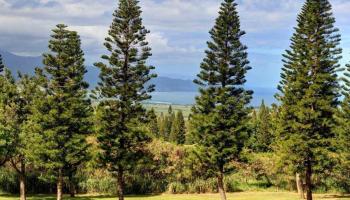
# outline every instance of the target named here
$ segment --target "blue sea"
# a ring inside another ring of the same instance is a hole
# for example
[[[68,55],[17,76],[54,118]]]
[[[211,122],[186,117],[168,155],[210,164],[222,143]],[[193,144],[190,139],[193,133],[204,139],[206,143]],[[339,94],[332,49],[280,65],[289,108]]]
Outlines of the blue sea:
[[[153,93],[152,94],[152,99],[149,103],[171,104],[186,105],[190,105],[195,103],[195,97],[199,94],[196,92],[155,92]],[[251,105],[255,107],[260,105],[262,100],[264,100],[266,104],[271,105],[269,104],[276,103],[276,101],[273,95],[277,92],[273,89],[260,89],[255,91]]]

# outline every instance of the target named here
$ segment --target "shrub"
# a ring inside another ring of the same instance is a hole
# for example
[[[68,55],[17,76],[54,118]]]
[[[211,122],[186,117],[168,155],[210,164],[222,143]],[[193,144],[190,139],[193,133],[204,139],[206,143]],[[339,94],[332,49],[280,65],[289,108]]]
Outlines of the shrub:
[[[172,194],[181,194],[186,192],[187,191],[186,186],[187,185],[180,183],[182,182],[172,182],[174,183],[170,183],[168,187],[168,192]]]
[[[225,186],[225,190],[228,192],[238,192],[242,191],[239,187],[239,182],[232,176],[227,176],[224,181]]]
[[[105,176],[107,177],[99,178],[90,178],[85,181],[80,183],[79,186],[83,190],[87,192],[88,193],[110,194],[117,194],[117,184],[116,180],[109,176]]]
[[[14,171],[7,168],[2,168],[0,171],[0,189],[2,192],[11,193],[17,193],[18,191],[18,180],[17,175]]]

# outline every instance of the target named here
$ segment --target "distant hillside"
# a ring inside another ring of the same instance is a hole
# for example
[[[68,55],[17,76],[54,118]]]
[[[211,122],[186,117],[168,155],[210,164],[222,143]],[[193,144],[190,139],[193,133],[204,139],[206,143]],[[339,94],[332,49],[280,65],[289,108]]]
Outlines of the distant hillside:
[[[194,84],[192,80],[188,80],[176,79],[165,77],[158,77],[150,81],[151,84],[155,84],[156,86],[156,90],[159,92],[193,92],[198,91],[198,87]]]
[[[0,53],[3,57],[5,65],[10,68],[13,73],[17,73],[18,71],[22,73],[33,74],[36,67],[43,67],[42,61],[42,57],[32,57],[18,56],[5,51],[0,51]],[[158,77],[152,80],[149,84],[155,84],[157,92],[190,92],[197,91],[196,85],[190,80],[175,79],[166,77]],[[90,88],[94,88],[97,84],[99,71],[96,67],[88,66],[87,68],[88,72],[84,78],[89,82]]]
[[[5,51],[0,50],[0,54],[2,55],[4,62],[4,64],[10,68],[13,73],[17,73],[19,71],[23,73],[33,74],[35,67],[43,66],[42,65],[42,57],[34,57],[18,56]]]
[[[198,89],[196,85],[190,80],[185,80],[160,76],[152,80],[149,84],[155,84],[156,88],[157,94],[153,94],[153,101],[158,102],[163,102],[177,104],[194,104],[194,98],[197,94]],[[11,70],[13,73],[17,73],[17,71],[24,73],[33,74],[35,67],[42,67],[42,57],[31,57],[19,56],[0,50],[0,54],[3,56],[4,62]],[[252,105],[256,106],[260,104],[261,100],[264,99],[266,103],[270,104],[275,102],[275,99],[273,97],[276,91],[274,88],[270,88],[248,87],[254,91],[254,97]],[[99,79],[98,76],[99,72],[98,68],[91,66],[87,67],[88,72],[84,78],[89,82],[91,89],[95,88]]]

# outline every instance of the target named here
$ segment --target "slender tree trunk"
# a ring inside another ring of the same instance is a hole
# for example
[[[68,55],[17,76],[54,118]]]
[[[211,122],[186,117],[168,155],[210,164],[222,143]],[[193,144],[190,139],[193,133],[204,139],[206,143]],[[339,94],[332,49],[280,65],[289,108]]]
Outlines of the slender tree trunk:
[[[300,197],[300,199],[305,199],[304,192],[304,191],[303,184],[304,186],[302,179],[301,180],[301,175],[298,173],[296,173],[296,182],[298,193]]]
[[[69,177],[69,187],[70,197],[74,198],[75,196],[76,191],[75,190],[75,186],[74,182],[73,177],[71,174]]]
[[[59,169],[58,175],[57,186],[57,200],[62,200],[63,192],[63,180],[62,169]]]
[[[124,200],[124,178],[123,169],[121,168],[119,168],[118,173],[118,178],[117,176],[118,182],[118,192],[119,200]]]
[[[217,178],[218,184],[218,188],[221,198],[221,200],[227,200],[225,191],[224,186],[224,182],[223,180],[224,176],[222,171],[221,171],[218,176]]]
[[[19,181],[20,183],[20,200],[26,200],[26,175],[25,164],[24,160],[21,160],[20,165]]]
[[[307,200],[311,200],[313,199],[312,194],[312,170],[311,166],[312,168],[310,161],[308,161],[307,164],[306,168],[305,185],[306,194]]]

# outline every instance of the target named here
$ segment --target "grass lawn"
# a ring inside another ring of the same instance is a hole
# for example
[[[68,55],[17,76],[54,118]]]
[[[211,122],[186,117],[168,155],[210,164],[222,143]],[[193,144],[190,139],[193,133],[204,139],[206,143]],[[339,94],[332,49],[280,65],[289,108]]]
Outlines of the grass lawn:
[[[294,193],[289,193],[267,192],[244,192],[240,193],[228,194],[228,199],[231,200],[298,200],[298,196]],[[127,200],[221,200],[218,194],[193,195],[171,195],[163,194],[165,195],[145,196],[130,196],[125,199]],[[350,200],[350,196],[325,195],[315,195],[315,200]],[[116,200],[116,197],[99,197],[81,196],[76,198],[76,200]],[[55,200],[54,196],[37,196],[35,197],[31,197],[27,200]],[[0,200],[17,200],[19,197],[13,196],[0,195]],[[66,198],[64,199],[71,200],[70,198]]]

